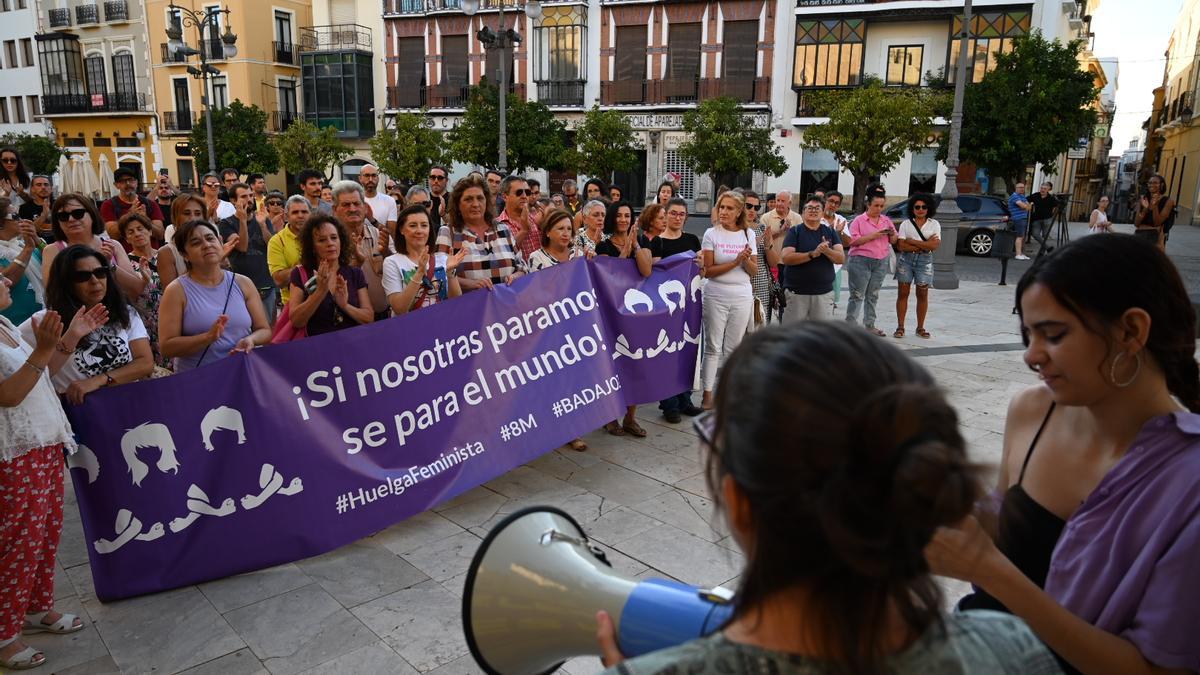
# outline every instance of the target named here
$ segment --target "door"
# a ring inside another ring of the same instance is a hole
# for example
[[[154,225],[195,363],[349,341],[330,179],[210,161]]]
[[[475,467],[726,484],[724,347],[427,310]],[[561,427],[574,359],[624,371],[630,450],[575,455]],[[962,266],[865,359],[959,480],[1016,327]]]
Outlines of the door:
[[[179,131],[190,131],[192,127],[192,118],[189,89],[189,82],[187,78],[177,78],[172,81],[172,86],[175,109],[174,115],[175,129]]]
[[[615,172],[613,183],[622,188],[625,199],[633,205],[635,211],[638,211],[647,199],[646,185],[647,163],[647,152],[643,149],[637,151],[637,165],[629,172],[619,171]]]

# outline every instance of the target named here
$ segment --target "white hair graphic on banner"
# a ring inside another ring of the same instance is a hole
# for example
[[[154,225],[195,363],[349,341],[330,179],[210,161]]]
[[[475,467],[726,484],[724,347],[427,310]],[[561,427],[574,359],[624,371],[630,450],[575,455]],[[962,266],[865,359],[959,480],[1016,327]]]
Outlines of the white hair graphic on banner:
[[[699,335],[692,335],[689,327],[685,321],[682,340],[672,341],[664,328],[659,331],[655,346],[646,348],[631,346],[627,337],[623,333],[617,336],[612,356],[614,360],[624,357],[634,360],[652,359],[663,353],[673,353],[684,348],[688,343],[699,345]],[[685,308],[688,301],[688,288],[680,281],[672,279],[659,283],[656,287],[657,296],[666,307],[670,315]],[[655,306],[653,297],[640,289],[632,288],[625,291],[622,305],[628,314],[654,311]],[[695,303],[700,289],[699,276],[694,276],[691,282],[691,300]]]
[[[168,428],[164,424],[146,422],[126,431],[121,440],[122,454],[131,474],[134,485],[139,486],[148,473],[148,466],[137,458],[137,451],[146,448],[156,448],[161,452],[156,466],[161,473],[170,471],[173,475],[178,473],[180,465],[176,458],[176,446]]]
[[[67,466],[71,469],[84,469],[87,475],[87,481],[89,484],[93,483],[98,479],[100,470],[98,460],[94,452],[84,444],[77,444],[77,451],[67,458]]]
[[[246,440],[244,422],[240,411],[227,406],[220,406],[207,412],[201,423],[201,432],[205,449],[209,451],[215,450],[210,438],[215,431],[224,430],[236,431],[238,445],[243,445]]]

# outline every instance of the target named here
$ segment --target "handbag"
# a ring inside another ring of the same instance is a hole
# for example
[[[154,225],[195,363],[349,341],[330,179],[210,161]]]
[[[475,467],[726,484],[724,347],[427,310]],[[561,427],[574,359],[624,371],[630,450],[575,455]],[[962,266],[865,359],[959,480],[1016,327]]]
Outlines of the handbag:
[[[307,336],[307,326],[295,328],[290,320],[290,302],[280,314],[278,318],[272,334],[271,344],[279,344],[302,339]],[[302,285],[307,284],[308,276],[306,271],[303,266],[297,265],[302,281]]]

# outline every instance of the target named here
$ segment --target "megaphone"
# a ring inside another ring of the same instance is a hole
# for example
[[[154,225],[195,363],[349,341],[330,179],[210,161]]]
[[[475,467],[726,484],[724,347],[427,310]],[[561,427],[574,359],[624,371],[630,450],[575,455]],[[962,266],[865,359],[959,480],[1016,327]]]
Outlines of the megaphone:
[[[468,570],[463,598],[462,616],[466,641],[476,662],[488,675],[538,675],[555,671],[567,660],[578,656],[601,654],[596,638],[596,611],[605,610],[613,619],[622,653],[629,658],[714,633],[733,613],[733,594],[724,588],[704,589],[664,579],[639,580],[614,571],[601,549],[590,543],[579,524],[567,513],[552,507],[531,507],[511,514],[492,529],[476,553]]]

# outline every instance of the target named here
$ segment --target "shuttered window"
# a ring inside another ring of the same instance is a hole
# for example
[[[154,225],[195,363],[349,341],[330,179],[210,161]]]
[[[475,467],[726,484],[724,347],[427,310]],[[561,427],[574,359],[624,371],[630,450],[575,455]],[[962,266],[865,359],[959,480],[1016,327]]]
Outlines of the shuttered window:
[[[398,87],[417,87],[421,85],[424,78],[425,66],[424,60],[425,54],[423,37],[398,38],[396,81]]]
[[[729,79],[745,79],[752,80],[756,75],[758,28],[758,21],[729,21],[724,24],[723,32],[722,77]]]
[[[468,36],[464,35],[442,36],[442,83],[468,84],[469,80],[468,51]]]
[[[672,79],[695,78],[699,76],[701,36],[701,23],[681,23],[670,25],[669,30],[667,71],[667,77]]]
[[[646,50],[647,30],[646,26],[638,26],[618,26],[616,30],[616,57],[615,80],[619,81],[638,80],[644,80],[646,75]]]

